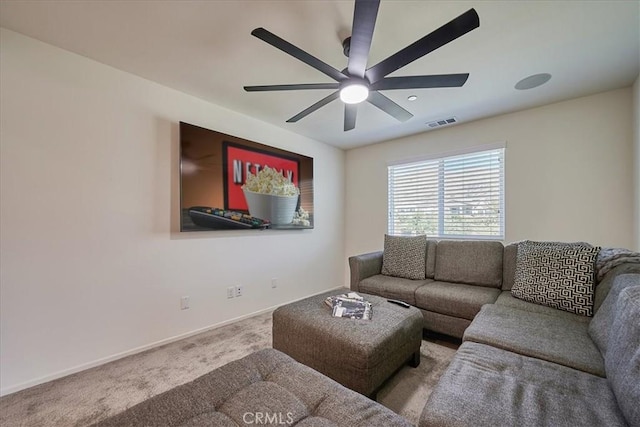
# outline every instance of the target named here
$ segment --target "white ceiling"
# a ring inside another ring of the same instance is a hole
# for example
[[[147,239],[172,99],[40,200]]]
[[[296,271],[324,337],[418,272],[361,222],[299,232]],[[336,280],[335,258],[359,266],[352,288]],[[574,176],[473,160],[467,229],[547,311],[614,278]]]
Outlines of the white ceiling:
[[[0,25],[51,44],[289,130],[338,147],[348,148],[426,131],[428,121],[455,116],[462,122],[631,85],[640,70],[640,1],[427,1],[381,0],[369,61],[370,67],[473,7],[480,17],[480,27],[392,74],[392,76],[457,73],[471,73],[463,88],[448,88],[387,91],[383,93],[415,115],[403,124],[367,103],[360,104],[355,130],[343,133],[343,107],[339,99],[292,125],[285,121],[333,91],[325,90],[253,93],[244,92],[243,85],[332,82],[330,78],[249,34],[255,27],[263,27],[340,70],[347,66],[340,41],[350,34],[354,1],[267,1],[0,1]],[[528,75],[546,72],[554,76],[546,85],[526,91],[514,90],[514,84]],[[419,97],[412,103],[406,99],[412,93]]]

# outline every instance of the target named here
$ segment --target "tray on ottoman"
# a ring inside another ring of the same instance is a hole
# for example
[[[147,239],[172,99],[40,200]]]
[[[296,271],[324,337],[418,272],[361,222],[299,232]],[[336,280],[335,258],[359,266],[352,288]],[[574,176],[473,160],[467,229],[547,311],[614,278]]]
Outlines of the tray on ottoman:
[[[347,387],[362,394],[375,398],[375,394],[384,381],[408,361],[414,366],[418,366],[422,339],[423,319],[421,311],[414,307],[406,308],[390,303],[386,299],[377,296],[359,293],[373,305],[373,316],[371,320],[361,320],[332,317],[330,308],[324,303],[326,297],[347,292],[339,289],[304,299],[278,308],[273,312],[273,347],[289,355],[298,361],[326,375]]]

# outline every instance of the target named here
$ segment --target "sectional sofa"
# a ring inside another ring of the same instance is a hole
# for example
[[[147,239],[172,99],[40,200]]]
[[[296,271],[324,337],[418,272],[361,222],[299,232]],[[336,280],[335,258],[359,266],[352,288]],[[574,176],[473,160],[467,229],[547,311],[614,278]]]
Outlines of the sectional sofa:
[[[405,301],[419,308],[424,316],[424,328],[462,338],[463,342],[426,404],[421,417],[420,426],[472,426],[495,425],[542,426],[576,425],[591,426],[640,426],[640,271],[640,263],[621,264],[610,270],[595,287],[593,294],[593,316],[586,316],[522,300],[512,295],[519,245],[485,241],[429,241],[426,245],[424,279],[409,279],[383,274],[383,252],[377,252],[350,257],[351,289]]]
[[[620,264],[608,271],[596,286],[592,302],[593,316],[585,316],[513,298],[510,289],[514,284],[519,245],[502,246],[499,242],[463,241],[426,241],[422,255],[422,279],[399,278],[383,273],[383,252],[350,257],[352,290],[406,301],[421,309],[425,328],[463,338],[463,342],[426,403],[418,427],[439,426],[640,426],[640,263]],[[372,400],[345,387],[274,349],[266,349],[225,365],[193,381],[151,398],[95,425],[101,427],[130,425],[163,426],[295,425],[300,426],[410,426],[407,420]]]
[[[462,344],[425,405],[420,421],[420,427],[435,426],[511,425],[526,426],[640,426],[640,292],[640,274],[624,274],[614,277],[611,291],[591,322],[579,322],[568,318],[527,311],[495,304],[484,307],[465,333]]]

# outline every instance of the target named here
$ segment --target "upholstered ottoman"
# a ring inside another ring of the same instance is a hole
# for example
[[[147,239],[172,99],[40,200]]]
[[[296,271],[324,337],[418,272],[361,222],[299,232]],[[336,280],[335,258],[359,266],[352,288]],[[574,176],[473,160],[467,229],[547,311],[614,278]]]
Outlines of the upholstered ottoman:
[[[407,420],[381,405],[347,389],[334,381],[295,361],[287,355],[272,349],[265,349],[218,368],[192,381],[150,398],[120,413],[93,425],[93,427],[143,426],[148,427],[195,427],[204,426],[217,427],[265,425],[319,427],[348,427],[353,426],[408,427],[412,426]]]
[[[373,316],[371,320],[361,320],[332,317],[330,309],[324,302],[326,297],[349,291],[345,289],[331,291],[295,302],[278,308],[273,312],[273,347],[289,355],[298,361],[326,375],[347,387],[364,395],[375,398],[375,394],[383,382],[408,361],[413,367],[418,366],[420,359],[420,347],[422,339],[423,319],[420,310],[414,307],[405,308],[388,302],[385,298],[366,294],[360,294],[373,305]]]

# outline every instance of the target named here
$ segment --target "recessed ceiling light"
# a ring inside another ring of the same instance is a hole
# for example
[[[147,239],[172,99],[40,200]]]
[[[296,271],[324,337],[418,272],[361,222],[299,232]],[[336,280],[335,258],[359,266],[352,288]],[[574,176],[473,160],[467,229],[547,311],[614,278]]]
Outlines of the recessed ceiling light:
[[[417,96],[415,95],[411,95],[407,97],[408,102],[409,101],[413,101],[417,100]]]
[[[545,73],[538,74],[532,75],[521,80],[515,85],[515,89],[520,90],[526,90],[534,88],[543,85],[551,79],[551,74]]]

